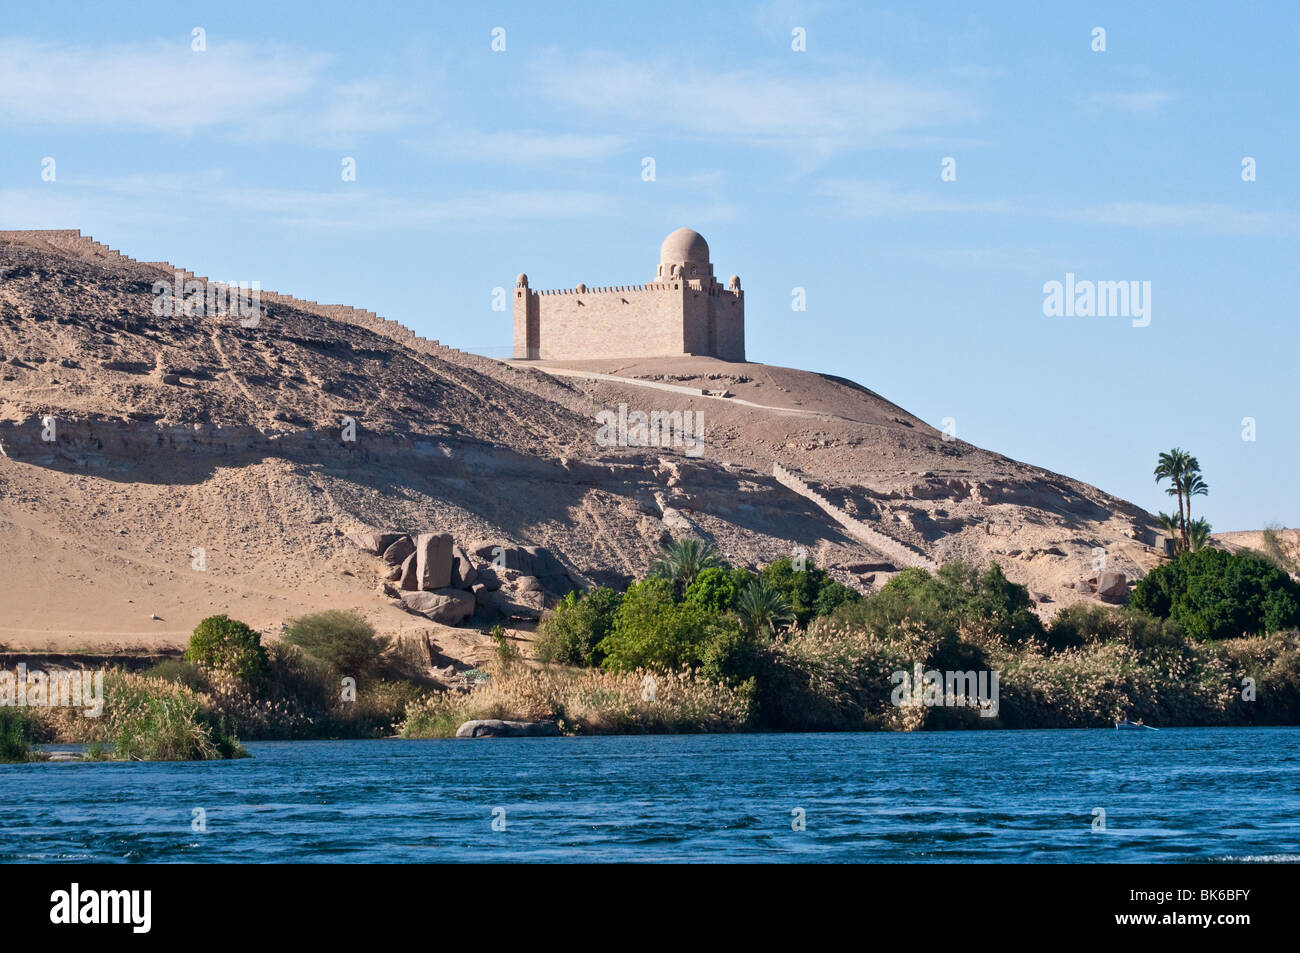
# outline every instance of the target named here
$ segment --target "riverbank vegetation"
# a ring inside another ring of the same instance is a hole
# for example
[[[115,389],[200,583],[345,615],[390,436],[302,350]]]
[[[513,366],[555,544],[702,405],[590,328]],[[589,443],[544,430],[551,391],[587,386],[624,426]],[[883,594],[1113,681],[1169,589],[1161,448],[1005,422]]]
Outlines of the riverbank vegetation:
[[[637,730],[896,730],[1004,727],[1102,727],[1126,716],[1166,725],[1297,724],[1300,714],[1300,586],[1261,556],[1190,547],[1140,584],[1128,608],[1083,603],[1062,610],[1047,626],[1038,618],[1027,589],[1009,581],[996,564],[981,572],[957,561],[935,572],[906,568],[875,594],[864,599],[812,567],[781,560],[756,573],[730,567],[698,543],[682,559],[669,552],[657,573],[619,593],[605,588],[571,595],[543,620],[535,649],[544,669],[500,674],[463,697],[442,697],[410,710],[403,731],[409,736],[445,735],[470,718],[560,719],[570,731]],[[921,672],[997,673],[997,695],[977,705],[929,699],[898,691],[900,676]],[[671,702],[653,689],[674,678]],[[593,710],[608,704],[610,717]],[[654,700],[639,697],[641,685]]]
[[[481,719],[552,720],[566,733],[1104,727],[1125,716],[1158,725],[1300,724],[1300,586],[1273,558],[1193,546],[1144,577],[1123,609],[1084,602],[1065,608],[1044,625],[1025,587],[1010,582],[996,564],[982,570],[954,561],[933,573],[905,568],[874,595],[861,596],[809,563],[780,559],[757,572],[728,565],[707,545],[695,541],[668,551],[649,576],[620,591],[604,588],[570,594],[541,622],[531,661],[497,630],[495,658],[456,691],[428,683],[357,613],[321,612],[290,621],[282,640],[266,647],[256,631],[222,615],[200,622],[183,659],[169,660],[139,674],[110,669],[104,680],[104,716],[90,719],[76,708],[0,708],[0,760],[31,760],[40,741],[88,744],[90,756],[132,760],[223,759],[245,754],[239,740],[451,736],[462,722]],[[969,673],[987,678],[977,698],[921,691],[922,673]]]

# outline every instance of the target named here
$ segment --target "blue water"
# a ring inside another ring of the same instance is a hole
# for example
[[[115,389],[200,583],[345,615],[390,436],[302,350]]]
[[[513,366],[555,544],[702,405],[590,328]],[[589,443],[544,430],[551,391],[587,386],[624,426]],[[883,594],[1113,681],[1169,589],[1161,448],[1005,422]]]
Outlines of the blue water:
[[[736,735],[249,743],[252,760],[200,763],[50,763],[0,767],[0,861],[161,862],[714,861],[1034,862],[1300,860],[1300,728],[1147,731],[993,731],[907,734]],[[206,811],[206,833],[191,830],[195,807]],[[1105,808],[1105,831],[1094,831],[1094,808]],[[804,811],[806,830],[792,830],[796,808]],[[494,812],[506,829],[493,830]]]

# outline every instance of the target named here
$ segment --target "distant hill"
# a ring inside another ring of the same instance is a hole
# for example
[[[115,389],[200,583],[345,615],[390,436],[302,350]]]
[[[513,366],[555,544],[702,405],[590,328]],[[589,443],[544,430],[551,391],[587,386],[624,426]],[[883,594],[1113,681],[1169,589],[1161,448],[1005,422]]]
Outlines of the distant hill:
[[[256,322],[230,314],[155,314],[154,283],[174,281],[172,265],[134,261],[71,231],[0,232],[0,560],[7,585],[0,600],[0,643],[23,648],[181,644],[198,620],[221,610],[271,632],[286,618],[319,607],[361,608],[386,632],[428,631],[448,657],[471,659],[486,650],[474,631],[440,627],[402,611],[376,590],[376,564],[342,535],[360,527],[449,532],[459,540],[498,540],[544,546],[589,581],[619,581],[644,572],[665,538],[690,532],[712,541],[735,563],[758,565],[805,547],[811,559],[861,589],[880,585],[906,563],[995,560],[1042,597],[1044,613],[1082,597],[1098,551],[1131,581],[1157,562],[1150,514],[1086,484],[951,439],[863,386],[835,377],[774,366],[699,358],[524,365],[460,353],[365,311],[263,292]],[[698,458],[675,448],[599,446],[596,414],[622,404],[631,410],[703,412],[706,443]],[[54,417],[56,440],[42,440],[44,417]],[[344,417],[355,421],[356,441],[343,440]],[[204,552],[205,570],[191,569],[196,547]],[[778,482],[774,464],[794,478]]]

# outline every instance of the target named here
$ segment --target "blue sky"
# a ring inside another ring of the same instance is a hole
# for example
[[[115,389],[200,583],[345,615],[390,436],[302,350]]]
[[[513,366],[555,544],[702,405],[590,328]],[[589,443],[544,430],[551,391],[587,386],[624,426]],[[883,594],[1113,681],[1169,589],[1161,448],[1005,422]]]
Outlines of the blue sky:
[[[0,227],[75,227],[141,260],[166,259],[212,277],[375,310],[442,342],[477,350],[510,345],[511,315],[491,310],[492,293],[526,270],[535,288],[646,282],[665,234],[686,225],[707,236],[719,277],[738,272],[745,287],[749,359],[852,377],[936,425],[952,417],[960,438],[1090,482],[1153,510],[1171,506],[1149,477],[1158,451],[1179,445],[1198,455],[1212,492],[1198,507],[1220,531],[1300,524],[1300,447],[1296,392],[1300,146],[1297,56],[1300,10],[1294,4],[899,4],[862,9],[857,3],[698,4],[362,4],[319,1],[309,4],[8,4],[0,34]],[[1044,284],[1070,272],[1082,280],[1151,282],[1151,324],[1139,328],[1126,317],[1044,317]],[[940,181],[943,158],[956,159],[956,181]],[[792,312],[792,289],[806,289],[807,311]],[[356,159],[356,181],[342,181],[343,158]],[[1241,180],[1245,156],[1256,159],[1256,181]],[[1106,52],[1092,50],[1094,27],[1106,29]],[[805,30],[806,51],[792,50],[793,28]],[[505,29],[505,51],[491,50],[495,27]],[[44,158],[55,159],[55,181],[42,181]],[[192,50],[194,28],[205,30],[206,51]],[[1256,440],[1242,440],[1245,417],[1255,419]],[[655,159],[655,180],[643,180],[643,158]]]

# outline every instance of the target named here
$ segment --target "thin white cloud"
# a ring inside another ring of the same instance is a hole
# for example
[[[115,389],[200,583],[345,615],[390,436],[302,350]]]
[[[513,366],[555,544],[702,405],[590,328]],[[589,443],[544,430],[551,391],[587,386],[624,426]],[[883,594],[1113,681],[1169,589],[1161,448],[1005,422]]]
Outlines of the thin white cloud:
[[[607,158],[628,148],[629,142],[624,136],[599,133],[553,133],[541,131],[485,131],[466,127],[444,126],[434,137],[426,150],[441,156],[474,162],[485,161],[509,164],[525,164],[576,161],[589,161]]]
[[[14,38],[0,40],[0,122],[16,125],[59,126],[145,130],[178,135],[213,132],[237,138],[302,141],[339,144],[366,133],[393,129],[410,121],[416,112],[409,94],[399,84],[382,79],[334,79],[331,56],[272,45],[227,44],[212,36],[206,51],[194,52],[187,42],[150,41],[133,44],[96,47]]]
[[[485,224],[535,218],[551,219],[612,217],[619,211],[614,197],[597,192],[576,190],[484,190],[463,192],[451,197],[411,197],[345,184],[328,191],[239,186],[220,173],[213,172],[192,176],[137,176],[113,179],[61,179],[56,183],[0,190],[0,228],[94,228],[175,224],[178,211],[197,221],[219,216],[228,221],[247,221],[266,226],[304,227],[327,230],[374,231],[416,230],[450,223]]]
[[[532,68],[533,88],[551,102],[598,118],[601,122],[646,141],[675,132],[700,137],[799,148],[823,156],[844,149],[898,144],[900,136],[968,122],[984,112],[968,90],[851,71],[815,76],[761,69],[721,70],[663,60],[631,62],[625,57],[594,53],[577,59],[555,55],[543,58]]]
[[[1018,199],[975,199],[952,192],[947,185],[936,184],[933,190],[906,188],[885,181],[871,180],[828,179],[819,186],[817,194],[828,200],[827,212],[842,217],[876,217],[943,214],[980,214],[1137,228],[1165,229],[1210,234],[1252,236],[1284,236],[1300,232],[1300,215],[1285,211],[1252,211],[1221,203],[1130,201],[1090,204],[1057,199],[1037,201],[1030,197]]]
[[[1300,230],[1300,216],[1282,211],[1255,212],[1219,203],[1165,203],[1145,201],[1105,202],[1094,208],[1087,207],[1074,210],[1070,216],[1079,221],[1133,228],[1158,228],[1249,236],[1277,236],[1294,234]]]
[[[1159,90],[1145,90],[1141,91],[1095,93],[1084,101],[1090,109],[1097,111],[1122,111],[1137,115],[1151,115],[1157,112],[1160,108],[1174,99],[1172,94]]]
[[[944,192],[945,185],[938,185],[933,191],[902,188],[888,182],[868,180],[828,179],[818,188],[818,194],[831,201],[839,214],[851,217],[877,217],[916,214],[951,213],[1005,213],[1014,210],[1014,204],[1001,200],[974,200]]]

